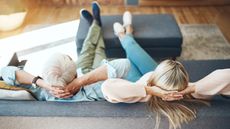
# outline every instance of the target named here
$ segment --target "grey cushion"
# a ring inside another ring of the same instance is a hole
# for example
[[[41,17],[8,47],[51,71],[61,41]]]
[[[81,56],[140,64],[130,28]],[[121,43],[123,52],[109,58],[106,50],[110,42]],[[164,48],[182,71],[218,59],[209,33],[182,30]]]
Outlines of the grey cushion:
[[[118,104],[112,104],[105,101],[91,102],[67,103],[50,102],[38,101],[0,101],[0,116],[16,116],[51,117],[77,117],[76,121],[83,118],[94,121],[88,123],[87,129],[93,129],[95,122],[101,122],[95,127],[105,129],[106,123],[110,123],[110,129],[116,129],[117,127],[121,128],[128,129],[127,127],[131,127],[134,129],[139,129],[141,125],[147,129],[152,129],[154,125],[154,120],[155,115],[150,115],[146,107],[145,103],[127,104],[122,103]],[[215,129],[219,128],[224,129],[228,129],[230,126],[229,120],[230,118],[230,99],[224,98],[220,96],[216,96],[211,102],[211,106],[210,107],[202,105],[195,106],[198,110],[197,119],[188,124],[185,124],[181,127],[184,129]],[[210,60],[206,61],[182,61],[189,73],[192,81],[195,81],[203,77],[211,72],[216,69],[226,68],[230,68],[230,60]],[[168,124],[167,119],[163,117],[161,127],[161,129],[168,129]],[[127,122],[121,122],[121,125],[113,124],[113,122],[118,122],[124,120],[125,117]],[[80,122],[78,125],[80,127],[85,127],[84,121],[82,126]],[[2,124],[4,122],[4,118],[0,119]],[[27,123],[30,121],[26,121]],[[103,121],[107,121],[104,123]]]
[[[145,48],[145,51],[155,59],[159,60],[163,58],[177,57],[181,52],[181,48],[157,48],[153,47],[155,48]],[[109,49],[105,49],[105,52],[107,56],[107,58],[122,58],[126,57],[125,51],[122,49],[116,48],[113,48]],[[80,49],[82,48],[78,48],[78,51],[82,50]]]
[[[135,30],[134,35],[134,36],[136,40],[144,49],[149,48],[155,48],[159,49],[170,48],[179,50],[180,52],[170,53],[171,52],[160,51],[159,56],[161,52],[162,53],[168,57],[172,57],[181,55],[180,54],[181,50],[182,38],[181,32],[173,15],[167,14],[155,14],[151,15],[134,15],[133,18],[133,25]],[[120,15],[114,15],[110,16],[102,16],[102,22],[103,26],[102,28],[104,40],[105,42],[106,50],[109,51],[112,49],[120,49],[122,52],[123,50],[118,39],[114,34],[113,29],[113,24],[114,22],[118,22],[122,23],[122,16]],[[87,34],[89,26],[88,25],[84,18],[81,18],[76,38],[77,49],[79,54],[82,47],[83,42]],[[107,52],[109,58],[110,57],[122,57],[122,55],[118,53]],[[149,54],[154,57],[158,57],[153,53],[149,53]]]
[[[207,75],[211,72],[217,69],[230,68],[230,60],[228,59],[226,60],[206,60],[190,61],[182,61],[183,64],[189,74],[190,78],[190,81],[196,81]]]

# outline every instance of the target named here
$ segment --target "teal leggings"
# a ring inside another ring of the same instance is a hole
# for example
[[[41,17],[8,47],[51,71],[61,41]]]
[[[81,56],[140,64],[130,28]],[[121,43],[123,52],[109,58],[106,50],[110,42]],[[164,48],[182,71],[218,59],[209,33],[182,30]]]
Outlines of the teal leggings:
[[[135,82],[136,81],[146,73],[154,70],[157,66],[158,65],[156,61],[151,57],[150,56],[139,44],[135,41],[132,35],[129,34],[127,35],[121,39],[121,44],[124,49],[126,53],[127,58],[130,60],[131,64],[131,68],[126,78],[127,80]]]

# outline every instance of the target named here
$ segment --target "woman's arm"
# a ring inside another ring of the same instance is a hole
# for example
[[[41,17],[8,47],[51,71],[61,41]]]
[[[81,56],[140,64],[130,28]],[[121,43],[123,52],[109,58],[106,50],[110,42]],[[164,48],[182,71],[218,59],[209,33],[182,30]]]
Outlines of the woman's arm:
[[[120,79],[107,79],[102,85],[101,89],[104,96],[107,101],[114,103],[122,102],[126,103],[145,102],[149,100],[151,96],[157,96],[162,98],[163,100],[165,96],[165,95],[170,94],[173,92],[168,92],[161,89],[155,86],[149,87],[150,86],[146,86],[140,83],[133,83],[126,80]],[[171,97],[168,101],[181,99],[182,95],[175,94],[175,95]],[[166,97],[165,99],[167,100]]]
[[[197,81],[198,82],[190,83],[189,85],[186,89],[180,92],[180,93],[184,94],[188,94],[192,93],[193,97],[203,99],[208,99],[214,95],[221,94],[226,95],[230,95],[230,69],[222,69],[220,70],[216,70],[203,78]]]
[[[126,80],[120,79],[107,79],[102,85],[101,89],[104,96],[107,101],[114,103],[122,102],[129,103],[133,103],[142,101],[146,101],[148,100],[146,91],[145,90],[145,86],[143,85],[133,83]]]

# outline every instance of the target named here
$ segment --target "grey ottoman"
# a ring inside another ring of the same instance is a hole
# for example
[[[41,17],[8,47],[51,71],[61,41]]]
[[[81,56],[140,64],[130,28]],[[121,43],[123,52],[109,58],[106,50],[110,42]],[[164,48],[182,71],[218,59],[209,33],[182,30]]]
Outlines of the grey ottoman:
[[[165,14],[155,14],[153,15],[134,15],[133,18],[133,25],[135,30],[134,35],[135,38],[140,45],[153,57],[158,58],[171,57],[175,57],[180,56],[181,52],[182,38],[181,32],[175,19],[173,15]],[[123,49],[121,47],[120,43],[118,39],[114,34],[113,29],[113,24],[114,22],[118,22],[122,23],[122,16],[120,15],[115,15],[113,16],[102,16],[102,22],[103,26],[102,28],[106,49],[106,53],[108,58],[112,58],[125,57],[125,53]],[[87,34],[89,26],[88,25],[84,18],[81,18],[80,21],[79,27],[76,38],[77,52],[79,53],[82,47],[83,42]]]

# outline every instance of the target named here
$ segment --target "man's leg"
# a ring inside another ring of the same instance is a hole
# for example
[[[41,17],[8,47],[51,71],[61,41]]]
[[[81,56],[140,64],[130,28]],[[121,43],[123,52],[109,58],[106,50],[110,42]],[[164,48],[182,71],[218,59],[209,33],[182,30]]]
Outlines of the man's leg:
[[[95,50],[97,46],[98,43],[101,42],[101,28],[97,25],[96,21],[94,21],[89,29],[86,39],[84,41],[83,46],[77,61],[77,67],[82,69],[82,72],[85,73],[90,72],[93,68],[92,69],[93,65],[95,56]]]
[[[105,48],[103,37],[101,32],[100,38],[99,36],[98,44],[95,51],[95,55],[92,68],[94,69],[100,66],[102,61],[102,60],[106,59]]]

